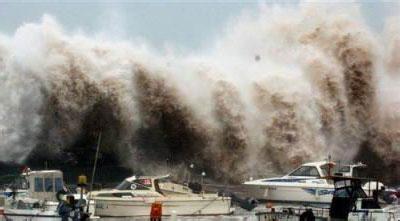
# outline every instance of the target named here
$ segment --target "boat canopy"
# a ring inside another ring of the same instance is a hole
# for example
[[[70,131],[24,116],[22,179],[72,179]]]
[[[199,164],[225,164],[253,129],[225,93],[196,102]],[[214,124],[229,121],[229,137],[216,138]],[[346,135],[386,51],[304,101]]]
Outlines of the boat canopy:
[[[64,185],[63,178],[63,173],[59,170],[44,170],[40,171],[31,171],[21,174],[27,180],[29,192],[29,196],[33,198],[44,200],[56,201],[56,193],[63,189]]]

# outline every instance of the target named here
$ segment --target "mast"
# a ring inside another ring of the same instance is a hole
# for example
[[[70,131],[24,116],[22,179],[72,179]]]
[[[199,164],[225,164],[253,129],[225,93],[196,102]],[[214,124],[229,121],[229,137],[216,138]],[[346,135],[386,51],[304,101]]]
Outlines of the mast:
[[[97,165],[97,161],[100,147],[101,141],[101,137],[102,133],[100,131],[97,144],[95,158],[92,173],[91,181],[90,186],[90,190],[89,195],[87,199],[88,200],[87,205],[87,211],[85,212],[89,212],[90,198],[91,192],[93,191],[93,187],[95,178],[96,169]]]

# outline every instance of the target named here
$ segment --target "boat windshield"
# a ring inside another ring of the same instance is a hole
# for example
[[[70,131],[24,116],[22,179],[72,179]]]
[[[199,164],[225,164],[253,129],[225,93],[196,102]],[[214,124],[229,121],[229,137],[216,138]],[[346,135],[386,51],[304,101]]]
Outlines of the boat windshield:
[[[303,166],[290,173],[289,176],[303,176],[316,177],[320,177],[320,175],[316,167],[314,166]]]
[[[327,176],[331,175],[333,171],[333,169],[332,167],[330,171],[329,168],[329,164],[325,164],[325,165],[320,166],[322,172],[321,176]],[[330,172],[331,174],[329,174]]]
[[[149,190],[151,187],[151,180],[149,179],[139,179],[131,181],[125,180],[118,185],[117,185],[115,189],[120,190]]]
[[[160,184],[165,183],[173,183],[172,179],[170,178],[172,177],[163,177],[165,178],[158,179],[158,181]]]
[[[339,172],[344,172],[346,173],[350,172],[350,166],[342,166],[339,170]]]
[[[10,188],[15,189],[29,189],[29,183],[27,179],[25,178],[27,177],[20,177],[18,178],[12,182],[11,186],[10,187]]]

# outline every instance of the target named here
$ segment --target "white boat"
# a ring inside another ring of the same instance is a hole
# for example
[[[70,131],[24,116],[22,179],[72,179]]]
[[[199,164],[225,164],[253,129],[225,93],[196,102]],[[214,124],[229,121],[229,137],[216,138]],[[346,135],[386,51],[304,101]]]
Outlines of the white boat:
[[[361,220],[368,221],[396,221],[400,220],[400,206],[397,204],[383,204],[379,202],[378,196],[380,191],[379,187],[373,190],[373,197],[368,196],[362,187],[362,183],[370,179],[365,179],[350,177],[337,176],[332,178],[334,182],[335,190],[332,200],[329,215],[331,220],[340,220],[357,221]]]
[[[304,164],[288,174],[282,177],[268,178],[249,181],[244,183],[245,188],[249,195],[260,200],[265,200],[269,202],[288,203],[311,205],[319,204],[321,206],[327,206],[331,203],[334,186],[332,182],[326,178],[328,175],[333,174],[335,164],[330,161],[323,161],[319,162],[313,162]],[[360,163],[359,164],[347,165],[342,166],[338,171],[342,175],[349,176],[356,172],[358,168],[365,167],[365,165]]]
[[[231,213],[231,198],[203,192],[199,193],[194,193],[189,187],[171,182],[168,176],[133,176],[126,179],[114,189],[92,192],[88,196],[96,202],[96,206],[95,215],[102,217],[124,217],[149,216],[151,211],[152,204],[156,202],[162,204],[162,214],[167,216],[175,214],[178,215],[222,215]]]
[[[385,191],[378,186],[379,182],[368,178],[359,178],[341,175],[334,175],[329,177],[334,185],[334,191],[331,203],[329,208],[304,206],[295,204],[288,205],[276,204],[270,204],[266,207],[257,207],[255,210],[259,221],[275,220],[280,221],[316,220],[324,221],[328,220],[335,221],[400,221],[400,205],[396,202],[389,203],[381,201],[382,200],[378,197]],[[373,192],[372,197],[367,194],[363,185],[365,182],[372,182],[376,184],[369,191]]]
[[[60,199],[57,199],[57,193],[63,190],[64,186],[63,177],[63,173],[58,170],[43,170],[39,171],[25,171],[11,186],[2,192],[0,199],[0,207],[2,207],[3,216],[11,220],[36,220],[57,221],[61,221],[61,217],[58,212]],[[93,201],[90,205],[89,211],[93,212],[95,207]],[[69,194],[77,199],[80,199],[80,194]],[[83,194],[83,202],[87,202]],[[62,197],[60,193],[58,197]]]

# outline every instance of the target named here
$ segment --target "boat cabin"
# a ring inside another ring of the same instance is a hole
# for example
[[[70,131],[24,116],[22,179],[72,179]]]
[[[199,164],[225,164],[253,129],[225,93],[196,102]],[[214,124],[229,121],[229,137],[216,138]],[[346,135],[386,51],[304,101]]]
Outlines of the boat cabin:
[[[340,165],[338,166],[334,163],[330,161],[323,161],[319,162],[306,163],[302,165],[285,176],[298,177],[311,177],[315,178],[326,177],[334,174],[338,176],[343,176],[364,177],[366,165],[362,163],[353,164],[345,165]]]
[[[322,161],[320,162],[316,162],[308,163],[304,164],[297,168],[293,171],[286,175],[286,176],[291,177],[311,177],[315,178],[324,177],[328,176],[331,171],[329,171],[333,168],[334,164],[332,162],[326,161]]]
[[[163,176],[134,176],[127,178],[122,182],[114,188],[113,192],[103,193],[99,193],[98,196],[105,197],[111,195],[115,197],[124,197],[147,196],[154,194],[169,195],[173,194],[175,195],[180,194],[184,194],[193,193],[189,187],[171,182],[169,174]]]
[[[28,196],[32,198],[43,200],[53,201],[57,201],[56,197],[56,193],[61,190],[62,190],[64,185],[63,180],[63,173],[58,170],[44,170],[40,171],[30,171],[23,174],[23,176],[27,183]]]
[[[377,196],[379,190],[375,190],[374,197],[372,198],[367,196],[367,195],[362,188],[362,183],[369,180],[359,178],[339,176],[333,176],[334,186],[335,188],[331,204],[330,211],[330,216],[332,219],[343,220],[347,220],[350,212],[354,212],[362,210],[375,209],[380,209]]]
[[[340,165],[337,171],[336,173],[335,171],[335,175],[343,176],[364,177],[366,176],[366,165],[360,162],[356,164],[344,165]]]

